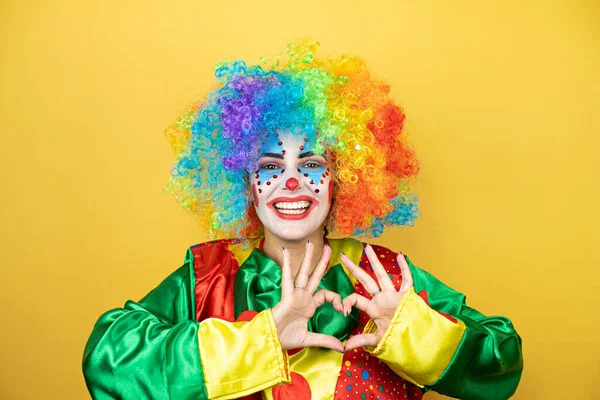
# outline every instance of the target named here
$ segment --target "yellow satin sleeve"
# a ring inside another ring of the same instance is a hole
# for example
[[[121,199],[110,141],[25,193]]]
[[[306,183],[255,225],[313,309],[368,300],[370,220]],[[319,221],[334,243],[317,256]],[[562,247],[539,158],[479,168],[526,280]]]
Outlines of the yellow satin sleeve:
[[[375,347],[365,346],[365,350],[386,363],[396,374],[420,387],[431,385],[436,382],[448,366],[462,339],[466,328],[462,321],[453,322],[433,309],[411,288],[403,297],[388,328],[379,344]],[[373,333],[377,327],[371,319],[365,327],[363,333]]]
[[[211,317],[201,322],[198,331],[198,339],[202,366],[209,399],[231,399],[247,395],[283,383],[291,383],[287,352],[283,351],[279,343],[271,309],[267,309],[254,317],[251,321],[237,322],[229,322]]]

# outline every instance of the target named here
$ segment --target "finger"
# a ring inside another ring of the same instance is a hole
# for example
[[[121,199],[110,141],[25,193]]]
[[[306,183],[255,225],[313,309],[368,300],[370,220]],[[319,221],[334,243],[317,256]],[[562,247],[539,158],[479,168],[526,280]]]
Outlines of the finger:
[[[344,352],[344,347],[343,343],[333,336],[328,335],[309,332],[307,335],[303,345],[303,347],[323,347],[332,349],[342,353]]]
[[[397,258],[398,263],[401,271],[402,279],[400,290],[401,293],[404,293],[410,289],[413,285],[413,279],[408,264],[405,259],[403,254],[399,251]]]
[[[310,266],[312,265],[312,257],[314,248],[313,244],[308,240],[305,247],[305,253],[299,270],[294,279],[294,283],[296,286],[300,286],[304,288],[306,287],[308,280],[308,274],[310,270]]]
[[[359,267],[354,264],[344,253],[341,253],[340,259],[342,262],[348,269],[358,280],[365,288],[369,293],[374,291],[379,288],[379,284],[365,271]]]
[[[332,304],[335,310],[341,313],[344,311],[340,295],[332,291],[324,289],[321,289],[314,294],[313,297],[318,307],[322,305],[326,301]]]
[[[282,266],[282,298],[286,298],[292,294],[294,289],[293,284],[292,273],[290,263],[290,257],[289,252],[284,247],[282,250],[283,259]]]
[[[328,265],[331,253],[331,248],[326,244],[323,249],[323,253],[321,258],[315,269],[311,275],[307,284],[306,290],[312,293],[316,290],[326,269]]]
[[[377,255],[371,245],[367,244],[365,250],[366,253],[374,272],[375,272],[379,284],[382,289],[391,290],[396,291],[393,283],[385,269],[379,260]]]
[[[344,347],[346,352],[362,346],[371,346],[375,347],[379,342],[379,337],[375,334],[360,334],[355,336],[354,336],[347,340]]]
[[[354,307],[362,311],[366,312],[367,308],[370,304],[370,300],[356,293],[353,293],[345,298],[342,302],[344,309],[344,313],[346,317],[351,311],[352,307]]]

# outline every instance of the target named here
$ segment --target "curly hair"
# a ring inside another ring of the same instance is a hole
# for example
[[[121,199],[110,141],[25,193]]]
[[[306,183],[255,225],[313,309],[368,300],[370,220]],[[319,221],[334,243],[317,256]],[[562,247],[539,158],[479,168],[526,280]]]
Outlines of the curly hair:
[[[344,55],[338,58],[316,56],[319,42],[306,38],[288,46],[286,51],[273,59],[263,57],[259,65],[249,65],[242,60],[220,62],[215,66],[216,88],[203,100],[193,104],[164,132],[177,156],[165,191],[175,196],[185,210],[196,215],[199,223],[214,238],[260,236],[262,226],[251,203],[251,193],[248,187],[248,174],[256,170],[261,143],[278,129],[309,135],[316,138],[315,153],[328,151],[333,163],[334,201],[325,226],[328,231],[346,236],[379,236],[386,226],[403,225],[412,226],[420,215],[417,196],[409,190],[409,178],[419,172],[419,162],[403,131],[405,113],[390,97],[390,85],[372,76],[361,58]]]

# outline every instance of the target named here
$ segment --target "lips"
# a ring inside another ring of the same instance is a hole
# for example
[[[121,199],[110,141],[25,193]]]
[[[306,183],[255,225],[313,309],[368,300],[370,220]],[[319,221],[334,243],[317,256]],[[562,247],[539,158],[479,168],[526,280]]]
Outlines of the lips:
[[[272,200],[267,203],[268,207],[273,210],[278,217],[285,220],[298,220],[306,218],[310,213],[319,203],[317,200],[309,196],[299,196],[295,197],[279,197]]]

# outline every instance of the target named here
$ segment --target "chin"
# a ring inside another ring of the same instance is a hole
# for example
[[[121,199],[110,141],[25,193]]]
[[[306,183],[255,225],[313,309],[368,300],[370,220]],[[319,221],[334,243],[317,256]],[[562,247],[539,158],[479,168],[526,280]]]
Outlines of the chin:
[[[275,227],[271,230],[275,235],[284,240],[289,241],[300,241],[307,238],[313,233],[315,229],[309,229],[309,227],[284,227],[278,226],[280,227]]]
[[[323,225],[326,215],[321,218],[309,218],[305,220],[299,220],[295,221],[283,220],[276,217],[270,218],[266,221],[262,221],[264,227],[274,235],[285,241],[300,241],[305,240],[310,236],[316,232],[323,229]]]

